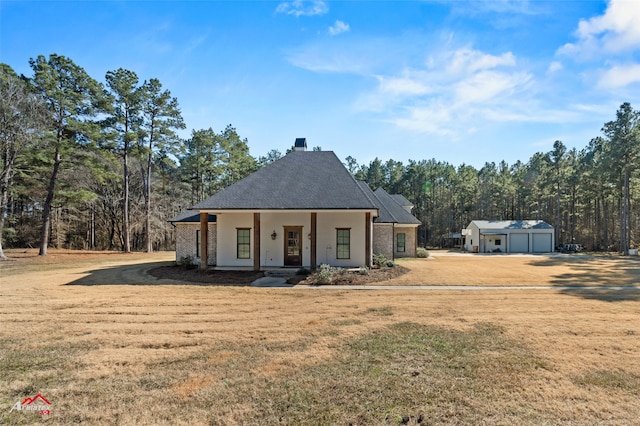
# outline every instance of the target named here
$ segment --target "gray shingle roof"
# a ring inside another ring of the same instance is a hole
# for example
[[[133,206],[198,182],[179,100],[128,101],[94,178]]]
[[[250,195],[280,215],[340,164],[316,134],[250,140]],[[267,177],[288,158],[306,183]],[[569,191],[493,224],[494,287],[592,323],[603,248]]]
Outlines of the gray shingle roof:
[[[388,194],[383,188],[379,188],[373,193],[380,202],[380,213],[379,217],[375,219],[375,223],[387,223],[410,224],[420,225],[421,223],[418,219],[404,209],[402,205],[397,202],[395,196]]]
[[[400,194],[389,194],[397,203],[404,207],[409,206],[413,207],[414,205],[407,198]]]
[[[332,151],[299,151],[292,152],[221,191],[191,208],[193,210],[217,210],[312,209],[377,209],[376,205],[352,176]]]
[[[185,210],[180,213],[174,217],[168,220],[168,222],[173,223],[182,222],[180,223],[191,222],[200,222],[200,217],[199,213],[191,210]],[[216,215],[212,214],[208,214],[208,223],[212,223],[216,222]]]

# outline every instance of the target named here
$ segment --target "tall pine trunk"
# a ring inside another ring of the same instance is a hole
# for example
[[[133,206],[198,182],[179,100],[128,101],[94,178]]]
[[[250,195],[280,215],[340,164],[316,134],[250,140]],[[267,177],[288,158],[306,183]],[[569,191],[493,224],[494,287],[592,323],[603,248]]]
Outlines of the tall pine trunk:
[[[123,251],[127,253],[131,252],[130,239],[129,208],[129,180],[128,157],[128,150],[129,152],[128,142],[125,135],[125,140],[123,156]]]
[[[54,157],[54,165],[52,174],[50,180],[46,199],[43,207],[42,224],[41,239],[39,253],[40,256],[47,256],[48,242],[50,234],[51,216],[51,211],[59,169],[61,161],[60,146],[60,141],[56,145],[56,149]],[[61,132],[59,132],[59,141],[61,137]]]
[[[5,147],[3,172],[0,181],[0,259],[6,259],[2,246],[2,237],[4,229],[5,217],[9,199],[10,178],[13,172],[13,165],[11,161],[10,144],[6,143]]]
[[[152,150],[154,141],[153,134],[153,127],[149,139],[149,150],[146,167],[144,181],[145,214],[145,239],[146,251],[149,253],[153,252],[151,233],[151,182],[152,160]]]

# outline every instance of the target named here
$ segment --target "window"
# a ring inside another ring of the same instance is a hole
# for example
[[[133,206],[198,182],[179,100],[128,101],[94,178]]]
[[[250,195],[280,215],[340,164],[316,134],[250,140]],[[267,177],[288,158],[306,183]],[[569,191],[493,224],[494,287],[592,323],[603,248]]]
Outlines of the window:
[[[495,245],[501,245],[501,239],[496,239],[495,241]]]
[[[336,259],[350,259],[350,229],[337,229]]]
[[[246,228],[237,228],[237,259],[250,259],[250,229]]]
[[[404,233],[398,233],[396,237],[396,252],[405,252],[406,248],[406,234]]]
[[[201,257],[200,251],[201,243],[201,237],[200,230],[196,230],[196,257],[199,258]]]

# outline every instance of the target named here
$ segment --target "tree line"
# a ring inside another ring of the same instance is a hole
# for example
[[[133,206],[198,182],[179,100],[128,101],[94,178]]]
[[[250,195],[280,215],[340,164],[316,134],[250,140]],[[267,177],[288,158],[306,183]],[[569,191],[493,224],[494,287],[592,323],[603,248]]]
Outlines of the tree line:
[[[246,138],[242,139],[231,124],[218,133],[211,129],[193,130],[191,139],[181,140],[175,132],[185,128],[178,101],[156,78],[140,81],[135,72],[121,68],[106,73],[103,82],[98,81],[67,57],[53,54],[29,60],[32,76],[18,75],[8,64],[0,64],[0,136],[2,168],[0,173],[0,257],[5,257],[1,247],[38,247],[40,255],[46,255],[49,246],[72,249],[145,250],[167,249],[173,247],[173,228],[165,221],[185,208],[256,170],[260,164],[275,159],[275,153],[257,160],[250,156]]]
[[[591,250],[618,251],[625,254],[632,248],[640,244],[640,216],[636,208],[640,195],[640,112],[633,109],[629,103],[623,103],[616,112],[615,119],[604,124],[601,135],[595,137],[582,149],[569,149],[560,141],[555,141],[551,151],[535,153],[526,163],[518,161],[514,164],[487,162],[479,169],[463,164],[457,167],[434,159],[419,161],[411,160],[405,165],[392,159],[384,162],[376,158],[367,165],[358,165],[355,159],[347,157],[346,165],[357,178],[366,181],[373,187],[382,187],[388,192],[402,194],[414,203],[416,215],[423,223],[419,232],[420,245],[443,246],[450,242],[452,234],[459,233],[472,220],[517,220],[528,219],[543,220],[554,226],[556,243],[579,243]]]
[[[86,71],[67,57],[54,54],[29,60],[32,76],[17,75],[8,64],[0,64],[0,258],[4,247],[38,247],[40,255],[46,255],[48,247],[132,251],[149,251],[173,248],[174,237],[169,218],[282,156],[277,149],[258,159],[250,155],[248,143],[231,124],[216,133],[212,128],[192,130],[190,139],[182,140],[175,132],[186,127],[176,98],[156,79],[141,81],[135,72],[121,68],[107,72],[101,82],[88,75]],[[437,246],[445,244],[452,233],[459,233],[472,219],[543,219],[556,227],[556,242],[576,242],[594,250],[617,250],[625,253],[636,245],[640,219],[634,209],[639,196],[640,113],[624,102],[613,121],[604,124],[601,135],[592,139],[583,150],[567,149],[561,141],[556,141],[551,152],[534,154],[527,163],[486,163],[480,170],[466,164],[456,166],[433,159],[404,163],[392,160],[384,162],[376,158],[367,165],[359,165],[353,157],[347,157],[344,164],[355,177],[391,193],[402,194],[416,205],[414,212],[423,224],[419,229],[420,245]]]

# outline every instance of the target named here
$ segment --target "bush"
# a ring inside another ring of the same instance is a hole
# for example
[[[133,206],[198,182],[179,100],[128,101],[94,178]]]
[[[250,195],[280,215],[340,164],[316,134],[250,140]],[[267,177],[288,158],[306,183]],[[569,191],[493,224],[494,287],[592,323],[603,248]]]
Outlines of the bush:
[[[373,265],[381,268],[386,267],[390,267],[388,268],[394,267],[396,266],[393,260],[388,259],[385,255],[381,254],[374,254],[373,257]]]
[[[330,284],[332,280],[335,269],[330,266],[331,265],[325,264],[321,264],[318,271],[315,275],[315,282],[319,284]]]
[[[388,259],[385,255],[381,254],[374,254],[373,257],[372,262],[373,260],[373,265],[379,267],[383,267],[387,263]]]
[[[358,273],[361,275],[369,275],[370,273],[370,271],[368,267],[364,266],[362,267],[360,267]]]
[[[196,266],[194,259],[192,256],[188,255],[189,256],[184,256],[180,258],[177,262],[177,266],[182,266],[187,268],[191,268],[195,266]]]
[[[421,258],[428,258],[430,255],[428,251],[424,248],[423,247],[419,247],[416,252],[416,257]]]

